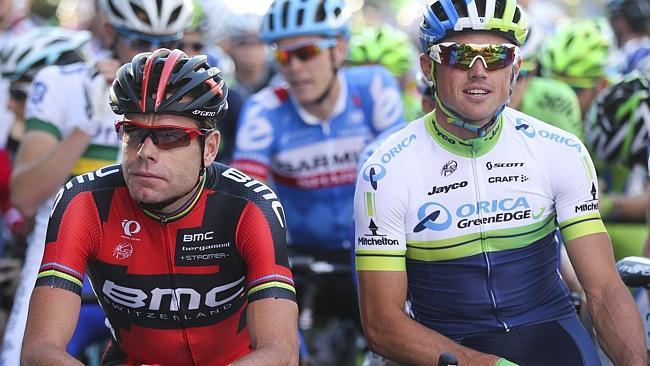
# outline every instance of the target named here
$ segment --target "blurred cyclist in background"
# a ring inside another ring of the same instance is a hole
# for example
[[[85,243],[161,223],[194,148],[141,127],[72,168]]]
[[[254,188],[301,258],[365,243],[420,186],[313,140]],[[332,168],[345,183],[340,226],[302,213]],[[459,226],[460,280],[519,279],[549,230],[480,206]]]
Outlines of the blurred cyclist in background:
[[[233,11],[227,20],[227,24],[224,30],[224,36],[221,43],[228,54],[233,58],[235,65],[235,80],[234,87],[245,97],[252,95],[270,84],[276,73],[273,67],[269,46],[260,38],[260,34],[263,14]]]
[[[215,44],[206,43],[205,33],[208,26],[208,20],[200,2],[195,0],[194,5],[191,22],[185,30],[179,48],[185,52],[188,56],[193,56],[203,54],[207,55],[209,64],[214,65],[222,71],[224,78],[229,85],[234,85],[235,73],[235,64],[232,59],[222,48]],[[243,103],[243,96],[236,90],[230,87],[227,99],[229,107],[226,115],[217,122],[217,128],[221,134],[219,150],[216,160],[223,163],[228,163],[231,159],[234,147],[236,125]]]
[[[542,76],[558,79],[572,87],[577,94],[580,106],[581,116],[585,116],[588,109],[595,97],[607,86],[606,69],[611,45],[608,34],[611,30],[603,19],[581,19],[561,27],[558,32],[545,42],[540,57],[541,72]]]
[[[5,336],[1,362],[7,365],[18,365],[29,300],[36,278],[45,243],[45,232],[52,204],[51,198],[69,177],[92,171],[117,160],[119,141],[114,131],[115,116],[107,103],[109,86],[115,77],[118,66],[131,60],[137,53],[161,47],[177,48],[192,13],[192,0],[163,0],[155,2],[143,0],[101,0],[100,6],[108,21],[104,26],[104,43],[114,58],[100,60],[93,67],[81,62],[60,66],[48,66],[37,73],[29,90],[25,109],[26,133],[19,148],[11,183],[11,198],[16,207],[27,217],[35,216],[35,228],[28,245],[25,262]],[[77,332],[87,323],[82,320],[78,323]],[[95,319],[102,321],[103,315],[94,313]],[[89,328],[96,328],[97,322],[88,322]],[[90,286],[86,285],[86,293],[90,295]]]
[[[389,25],[366,26],[353,33],[350,39],[348,62],[353,65],[383,65],[398,80],[402,91],[402,99],[404,106],[405,121],[409,121],[419,118],[423,114],[415,80],[414,68],[416,64],[416,49],[407,34]]]
[[[343,0],[276,0],[264,17],[261,36],[264,41],[272,45],[279,70],[288,84],[278,87],[267,87],[247,100],[239,120],[233,165],[255,178],[273,184],[282,200],[287,219],[289,251],[295,256],[309,256],[319,260],[350,265],[350,250],[353,245],[354,226],[351,220],[357,158],[364,146],[380,132],[396,124],[403,124],[402,102],[398,82],[382,66],[344,67],[349,33],[349,12]],[[332,315],[344,319],[359,319],[351,272],[347,272],[324,282],[316,302],[315,315]],[[333,355],[328,352],[315,352],[314,358],[338,356],[335,350]],[[295,270],[296,281],[300,295],[299,271]],[[335,364],[341,364],[336,360],[329,359]]]
[[[650,1],[646,0],[612,0],[607,5],[607,9],[610,23],[615,34],[618,47],[623,53],[625,57],[625,61],[620,70],[624,74],[636,69],[649,76],[650,74]]]

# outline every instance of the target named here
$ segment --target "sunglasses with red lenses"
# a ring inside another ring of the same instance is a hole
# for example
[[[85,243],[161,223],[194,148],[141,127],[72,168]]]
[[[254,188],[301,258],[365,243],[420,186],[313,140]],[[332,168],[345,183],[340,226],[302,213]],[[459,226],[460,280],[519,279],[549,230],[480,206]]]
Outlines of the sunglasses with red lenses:
[[[303,61],[307,61],[320,54],[326,49],[333,47],[337,44],[337,39],[326,39],[314,43],[304,44],[299,44],[289,47],[274,49],[275,60],[281,65],[285,66],[289,64],[294,56]]]
[[[198,136],[205,136],[212,132],[212,129],[189,128],[170,125],[153,126],[141,124],[133,121],[124,120],[115,122],[115,129],[120,140],[130,146],[138,147],[144,142],[147,137],[151,137],[153,143],[161,149],[172,149],[172,148],[189,146],[191,141]]]
[[[452,67],[459,70],[467,71],[473,66],[477,59],[481,60],[485,68],[490,71],[494,71],[508,67],[513,65],[519,54],[519,48],[512,44],[482,44],[460,43],[446,42],[431,46],[429,53],[429,57],[438,63]]]

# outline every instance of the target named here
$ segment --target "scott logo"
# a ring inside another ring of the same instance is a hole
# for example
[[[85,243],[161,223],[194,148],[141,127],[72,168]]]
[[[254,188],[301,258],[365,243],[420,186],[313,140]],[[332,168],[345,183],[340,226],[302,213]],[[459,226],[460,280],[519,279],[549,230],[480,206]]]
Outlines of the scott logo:
[[[499,168],[520,167],[521,167],[525,166],[523,162],[518,162],[498,163],[493,163],[489,161],[486,164],[487,171],[488,170]]]
[[[124,234],[128,236],[131,236],[140,232],[141,228],[141,226],[137,221],[124,219],[122,222],[122,226]]]

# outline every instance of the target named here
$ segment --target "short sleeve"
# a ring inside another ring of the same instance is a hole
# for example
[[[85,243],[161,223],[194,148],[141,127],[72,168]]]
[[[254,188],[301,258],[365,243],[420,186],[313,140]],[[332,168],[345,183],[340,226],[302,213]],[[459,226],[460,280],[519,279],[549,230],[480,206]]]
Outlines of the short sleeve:
[[[406,242],[405,219],[407,204],[407,193],[403,183],[399,181],[399,174],[391,174],[382,164],[378,164],[373,158],[379,154],[375,153],[362,168],[357,179],[354,200],[355,234],[355,258],[357,271],[373,270],[380,271],[406,271]]]

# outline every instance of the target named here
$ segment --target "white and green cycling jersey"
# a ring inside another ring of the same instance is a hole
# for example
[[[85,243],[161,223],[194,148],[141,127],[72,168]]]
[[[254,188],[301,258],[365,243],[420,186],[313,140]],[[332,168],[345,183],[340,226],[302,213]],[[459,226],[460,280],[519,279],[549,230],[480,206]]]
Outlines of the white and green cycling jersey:
[[[598,212],[598,182],[591,159],[584,145],[574,135],[507,107],[486,136],[470,140],[461,140],[440,127],[435,121],[433,113],[411,123],[388,138],[364,165],[358,177],[355,196],[356,246],[356,266],[359,271],[407,271],[409,295],[415,319],[426,326],[454,339],[473,334],[571,317],[576,314],[568,298],[568,292],[557,270],[558,249],[553,235],[558,226],[567,245],[576,238],[605,231]]]

